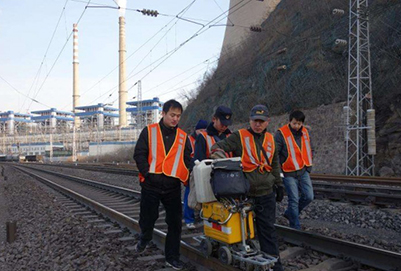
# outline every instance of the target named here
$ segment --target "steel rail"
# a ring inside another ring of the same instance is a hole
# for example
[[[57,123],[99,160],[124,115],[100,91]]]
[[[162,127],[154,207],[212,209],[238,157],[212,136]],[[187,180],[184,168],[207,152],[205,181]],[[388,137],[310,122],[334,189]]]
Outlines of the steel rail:
[[[311,179],[314,180],[330,181],[337,182],[359,183],[366,184],[384,185],[397,186],[401,186],[401,178],[383,177],[361,176],[357,176],[337,175],[315,174],[311,174]]]
[[[378,185],[401,186],[401,178],[388,177],[362,176],[333,175],[312,173],[310,176],[313,181],[318,181],[318,180],[330,182],[352,183],[369,184]],[[125,167],[119,167],[110,165],[102,166],[98,164],[93,165],[91,164],[76,164],[78,163],[70,164],[40,164],[40,165],[58,166],[61,167],[76,168],[88,170],[99,171],[114,174],[137,176],[139,171],[135,169],[129,169]]]
[[[67,179],[71,180],[91,186],[115,192],[124,195],[136,198],[140,197],[141,192],[133,190],[113,185],[95,181],[75,176],[68,175],[61,173],[53,171],[43,169],[35,167],[31,167],[28,165],[23,165],[23,167],[29,168],[34,170],[61,177]]]
[[[17,169],[33,177],[57,191],[77,201],[91,209],[106,216],[124,227],[136,232],[140,232],[139,222],[136,220],[112,209],[91,199],[53,182],[47,179],[20,167],[16,167]],[[203,266],[209,268],[216,270],[225,270],[229,271],[238,270],[232,266],[225,265],[215,258],[210,257],[206,258],[200,251],[181,240],[181,254]],[[158,243],[163,244],[165,243],[166,233],[154,228],[153,236],[153,240]]]
[[[285,241],[298,246],[306,246],[323,253],[337,257],[346,257],[355,260],[364,265],[384,270],[401,270],[401,254],[399,253],[388,251],[381,249],[333,238],[307,232],[297,230],[287,227],[279,225],[276,225],[276,229],[278,233]]]
[[[286,242],[299,246],[307,246],[314,250],[336,257],[347,257],[359,262],[364,265],[384,270],[401,270],[401,254],[351,242],[324,236],[317,234],[301,231],[280,225],[275,224],[278,235],[282,237]],[[127,228],[139,232],[140,230],[138,221],[134,219],[83,196],[75,192],[54,183],[40,176],[17,167],[20,170],[38,179],[43,182],[48,183],[57,190],[96,211],[105,215],[114,221]],[[181,253],[190,259],[195,261],[207,267],[217,270],[239,270],[231,266],[227,266],[223,264],[215,258],[205,258],[202,253],[185,242],[181,241]],[[155,229],[154,234],[154,241],[164,244],[166,233]]]

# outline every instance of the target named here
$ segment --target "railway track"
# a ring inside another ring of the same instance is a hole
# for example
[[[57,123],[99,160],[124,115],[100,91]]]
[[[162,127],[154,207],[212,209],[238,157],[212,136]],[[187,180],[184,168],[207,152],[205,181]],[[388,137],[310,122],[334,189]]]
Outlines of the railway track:
[[[374,204],[380,207],[397,207],[401,206],[401,178],[382,178],[378,177],[354,176],[329,175],[321,174],[311,174],[316,198],[350,202],[361,204]],[[138,172],[133,165],[125,165],[107,164],[103,165],[95,164],[45,164],[50,166],[73,168],[123,175],[133,176],[137,176]]]
[[[50,171],[35,168],[36,173],[34,173],[32,168],[22,167],[17,167],[18,169],[48,185],[63,194],[73,199],[81,204],[85,207],[108,218],[123,227],[135,232],[139,231],[138,219],[139,215],[139,199],[140,195],[138,191],[118,187]],[[354,243],[326,237],[319,235],[295,230],[282,226],[276,225],[279,234],[286,242],[297,246],[301,245],[306,246],[314,250],[336,257],[346,257],[367,266],[383,270],[400,270],[401,266],[401,254],[396,253]],[[189,259],[205,267],[216,270],[237,270],[230,266],[224,265],[215,258],[205,258],[201,252],[199,246],[199,241],[202,231],[190,231],[183,228],[181,247],[181,253]],[[156,224],[154,236],[154,240],[160,244],[164,243],[166,226],[163,220],[163,210],[161,209],[160,217]]]

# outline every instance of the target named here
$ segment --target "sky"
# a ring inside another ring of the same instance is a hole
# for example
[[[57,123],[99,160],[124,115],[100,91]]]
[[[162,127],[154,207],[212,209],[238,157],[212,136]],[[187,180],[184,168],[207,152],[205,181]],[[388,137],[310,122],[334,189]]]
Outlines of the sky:
[[[0,112],[11,111],[22,113],[53,108],[64,111],[72,111],[72,30],[73,24],[78,22],[79,49],[80,105],[91,105],[101,103],[110,104],[118,108],[118,39],[119,31],[118,18],[125,10],[126,26],[126,43],[127,53],[126,66],[128,97],[130,101],[136,100],[138,90],[136,82],[141,79],[142,99],[158,97],[163,101],[175,98],[183,102],[182,94],[196,89],[203,77],[216,66],[223,40],[229,5],[229,0],[176,0],[172,1],[150,0],[127,0],[125,9],[117,9],[124,6],[123,0],[34,0],[1,0],[0,5]],[[143,9],[157,10],[160,14],[156,17],[146,16],[136,10]]]

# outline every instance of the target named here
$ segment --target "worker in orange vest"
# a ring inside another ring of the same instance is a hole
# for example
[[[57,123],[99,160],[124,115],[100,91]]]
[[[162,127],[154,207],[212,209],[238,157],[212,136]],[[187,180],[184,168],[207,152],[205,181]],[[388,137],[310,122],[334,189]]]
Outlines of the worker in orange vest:
[[[273,135],[268,133],[266,129],[270,120],[267,107],[263,105],[256,105],[251,109],[250,116],[250,128],[237,131],[225,139],[218,142],[211,147],[212,158],[224,157],[225,153],[232,152],[234,157],[241,157],[244,173],[250,184],[250,190],[248,195],[253,201],[255,206],[254,211],[255,213],[257,233],[260,245],[262,251],[275,257],[279,257],[279,251],[276,230],[274,225],[276,217],[276,202],[282,201],[284,193],[284,189],[280,175],[280,166],[276,149]],[[283,269],[280,258],[273,268],[274,271],[282,271]]]
[[[152,238],[155,223],[159,216],[159,208],[160,202],[163,204],[166,212],[166,222],[168,226],[165,247],[165,257],[167,266],[180,271],[183,267],[179,254],[182,224],[181,183],[186,184],[189,176],[189,169],[191,158],[191,146],[186,133],[178,127],[179,120],[183,111],[182,105],[178,102],[174,100],[169,100],[163,105],[162,118],[159,123],[152,124],[143,129],[136,144],[134,156],[139,172],[139,176],[141,188],[140,216],[139,223],[141,230],[140,239],[135,248],[136,253],[142,253],[146,248]]]
[[[190,187],[189,183],[185,186],[184,203],[184,220],[188,229],[195,229],[195,217],[194,210],[188,206],[188,196],[190,192]],[[206,130],[206,128],[208,125],[207,121],[205,120],[200,119],[197,123],[195,127],[194,132],[188,137],[190,141],[192,149],[191,158],[194,156],[195,146],[196,137],[202,132]],[[187,181],[190,182],[191,178]]]
[[[288,206],[283,216],[289,220],[290,227],[297,229],[301,229],[299,218],[301,211],[313,200],[314,196],[312,184],[309,173],[311,172],[312,166],[312,146],[308,130],[304,127],[305,116],[303,112],[297,110],[292,112],[289,116],[289,123],[280,128],[276,133],[275,136],[276,145],[280,160],[281,168],[284,175],[283,181],[288,197]]]

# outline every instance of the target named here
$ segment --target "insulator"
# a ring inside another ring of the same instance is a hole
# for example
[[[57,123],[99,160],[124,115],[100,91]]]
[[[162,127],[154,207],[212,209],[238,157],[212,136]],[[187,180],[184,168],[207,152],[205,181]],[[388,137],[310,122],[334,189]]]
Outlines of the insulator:
[[[278,71],[282,70],[286,70],[287,68],[287,66],[286,65],[282,65],[278,67],[277,68]]]
[[[346,46],[347,45],[347,41],[342,39],[336,39],[335,41],[335,45],[338,46]]]
[[[251,26],[250,29],[251,31],[256,32],[261,32],[262,30],[263,29],[259,26]]]
[[[367,127],[368,125],[367,133],[368,153],[370,155],[376,155],[376,146],[375,127],[375,110],[373,109],[368,109],[367,112]]]
[[[348,117],[349,117],[351,113],[350,108],[349,106],[344,106],[343,109],[343,115],[345,128],[344,131],[344,135],[345,141],[348,141],[349,139],[348,128],[349,124]]]
[[[282,54],[287,52],[287,48],[283,48],[279,50],[276,52],[277,55]]]
[[[345,11],[341,9],[333,9],[332,14],[337,16],[341,16],[344,15]]]
[[[144,15],[153,16],[153,17],[157,17],[158,13],[159,15],[158,11],[154,10],[143,9],[142,11],[141,9],[141,13]]]

